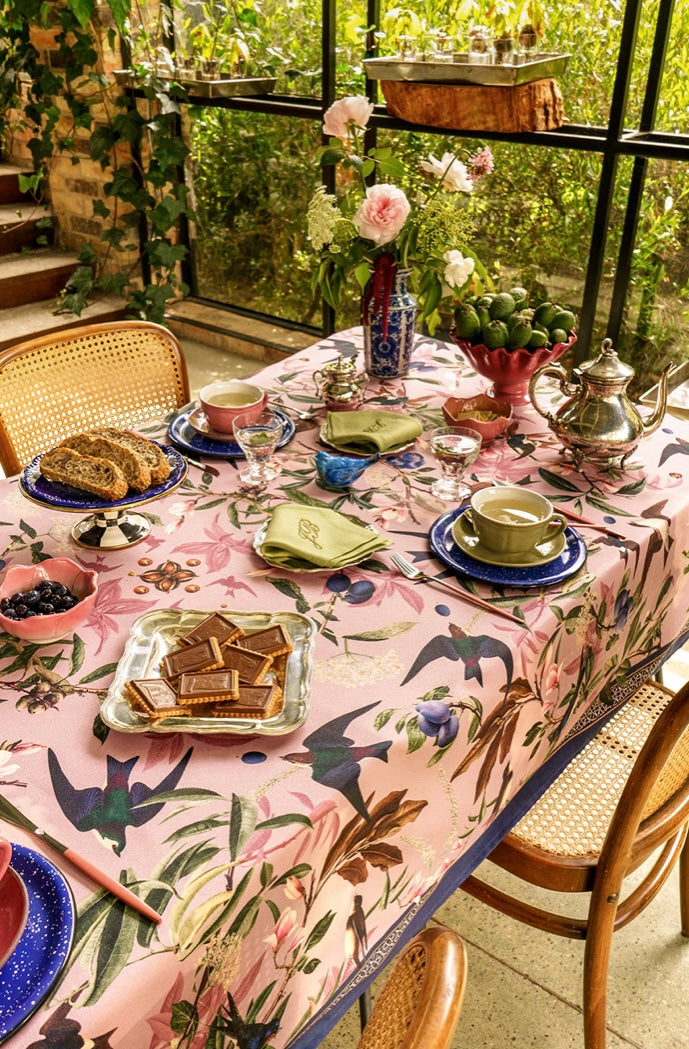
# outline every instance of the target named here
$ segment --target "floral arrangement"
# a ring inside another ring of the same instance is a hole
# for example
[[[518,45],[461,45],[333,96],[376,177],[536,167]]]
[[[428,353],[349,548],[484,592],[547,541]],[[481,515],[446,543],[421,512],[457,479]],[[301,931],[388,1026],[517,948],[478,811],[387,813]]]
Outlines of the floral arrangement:
[[[432,332],[439,319],[437,308],[442,298],[458,298],[478,275],[485,280],[485,271],[467,244],[475,224],[466,202],[479,179],[493,170],[491,149],[481,148],[464,162],[448,151],[438,158],[431,154],[412,170],[387,147],[363,151],[363,137],[374,107],[364,96],[347,96],[335,102],[324,115],[323,131],[331,139],[318,153],[321,166],[342,165],[336,195],[319,186],[309,204],[307,220],[308,235],[321,260],[313,280],[327,303],[337,310],[345,284],[353,274],[363,292],[364,321],[372,303],[375,310],[382,309],[384,328],[390,292],[398,269],[410,270],[410,287],[419,300],[420,316]]]

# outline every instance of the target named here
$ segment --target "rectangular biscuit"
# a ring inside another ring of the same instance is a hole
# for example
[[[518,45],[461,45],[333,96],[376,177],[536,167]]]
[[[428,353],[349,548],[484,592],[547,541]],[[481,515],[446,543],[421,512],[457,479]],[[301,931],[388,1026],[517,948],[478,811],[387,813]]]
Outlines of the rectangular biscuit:
[[[212,613],[200,622],[192,629],[179,637],[177,643],[181,646],[187,646],[215,636],[220,645],[230,644],[244,635],[243,630],[221,613]]]
[[[167,717],[187,716],[190,711],[178,704],[177,694],[170,682],[161,677],[151,679],[133,679],[125,683],[125,692],[130,705],[137,714],[152,719]]]
[[[248,650],[236,644],[223,646],[222,652],[223,664],[226,669],[236,670],[241,684],[255,685],[261,682],[272,665],[272,657]]]
[[[183,705],[194,705],[221,702],[228,704],[238,698],[239,692],[239,683],[236,671],[230,670],[217,670],[197,673],[185,673],[181,675],[177,689],[178,702]]]
[[[252,651],[273,656],[273,657],[292,652],[292,645],[290,639],[283,625],[276,624],[244,636],[239,643],[242,647]]]
[[[191,673],[222,668],[223,660],[219,643],[215,637],[211,637],[204,640],[174,651],[163,657],[161,664],[164,677],[174,679],[185,673]]]
[[[233,703],[217,703],[207,710],[203,711],[204,716],[218,717],[243,718],[255,717],[260,718],[267,718],[275,716],[282,710],[284,697],[281,689],[274,685],[241,685],[239,689],[239,698]]]

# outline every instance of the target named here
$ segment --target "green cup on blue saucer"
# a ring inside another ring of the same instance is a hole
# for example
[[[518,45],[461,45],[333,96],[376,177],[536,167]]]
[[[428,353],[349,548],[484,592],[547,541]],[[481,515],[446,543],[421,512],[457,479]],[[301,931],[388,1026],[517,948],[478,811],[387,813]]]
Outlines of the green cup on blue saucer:
[[[555,550],[563,544],[556,541],[565,533],[567,521],[561,514],[555,513],[552,505],[546,497],[535,491],[519,486],[500,486],[483,489],[475,493],[470,500],[470,506],[461,517],[461,530],[464,536],[474,536],[479,553],[494,555],[498,561],[508,560],[515,563],[521,558],[527,563],[532,562],[546,543],[549,549]]]

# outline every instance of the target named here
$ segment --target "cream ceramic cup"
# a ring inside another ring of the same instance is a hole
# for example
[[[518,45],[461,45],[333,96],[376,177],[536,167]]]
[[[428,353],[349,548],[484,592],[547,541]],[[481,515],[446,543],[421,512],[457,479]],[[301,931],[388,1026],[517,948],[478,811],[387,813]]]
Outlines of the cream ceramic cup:
[[[230,381],[216,381],[203,387],[199,393],[199,399],[205,415],[211,428],[221,433],[232,435],[233,431],[233,421],[239,415],[248,415],[256,419],[267,404],[267,392],[255,385],[239,380]]]
[[[540,544],[554,539],[563,533],[567,526],[567,521],[562,515],[554,513],[552,505],[547,498],[536,492],[520,486],[502,486],[482,489],[472,496],[469,509],[463,514],[462,523],[464,528],[475,535],[483,547],[500,554],[514,554],[527,553]]]

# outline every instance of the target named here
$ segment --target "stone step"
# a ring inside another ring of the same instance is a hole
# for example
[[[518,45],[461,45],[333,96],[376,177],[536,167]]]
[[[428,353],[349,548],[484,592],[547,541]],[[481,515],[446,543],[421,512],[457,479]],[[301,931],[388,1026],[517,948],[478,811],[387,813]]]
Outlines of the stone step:
[[[0,205],[0,256],[20,252],[26,248],[34,248],[40,245],[40,238],[45,238],[46,245],[51,243],[53,231],[52,215],[50,209],[42,205],[37,205],[32,201]]]
[[[6,162],[0,162],[0,204],[7,204],[34,199],[28,193],[24,193],[20,190],[19,183],[19,176],[24,175],[29,176],[33,174],[33,169],[16,165]]]
[[[4,256],[0,256],[0,309],[22,305],[56,296],[64,287],[68,279],[79,265],[77,255],[53,249],[40,249],[35,251]]]
[[[78,317],[73,312],[57,312],[55,297],[44,300],[7,308],[0,313],[0,350],[32,338],[73,327],[124,319],[126,312],[125,301],[115,296],[104,296],[89,304]]]

